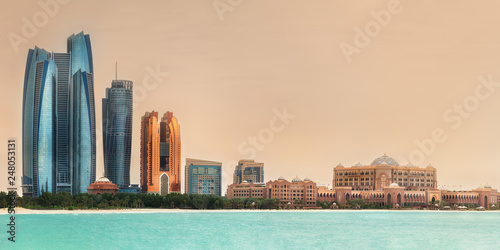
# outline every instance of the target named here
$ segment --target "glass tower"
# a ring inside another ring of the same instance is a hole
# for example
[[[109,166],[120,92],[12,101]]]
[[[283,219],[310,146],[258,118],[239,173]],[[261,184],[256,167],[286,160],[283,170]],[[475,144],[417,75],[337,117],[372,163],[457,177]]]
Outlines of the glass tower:
[[[35,113],[35,78],[37,74],[37,63],[50,59],[50,53],[37,47],[28,51],[24,82],[23,101],[23,122],[22,127],[23,135],[22,139],[23,161],[23,166],[22,187],[24,195],[38,195],[38,180],[34,161],[36,161],[36,155],[35,143],[37,130],[34,124],[35,114],[38,115],[38,109]],[[39,74],[41,74],[41,69],[39,69]],[[40,99],[38,95],[36,99]]]
[[[202,194],[221,195],[221,168],[222,166],[220,162],[207,161],[203,160],[191,159],[186,159],[185,176],[185,192],[189,194]]]
[[[264,181],[264,164],[262,163],[258,163],[253,160],[240,160],[235,168],[235,170],[233,176],[233,183],[241,183],[244,181],[256,183],[263,183]]]
[[[102,98],[102,117],[103,139],[103,152],[105,176],[120,188],[128,187],[130,184],[130,169],[131,149],[132,135],[133,105],[133,82],[124,80],[113,80],[111,88],[106,88],[106,98]]]
[[[93,68],[91,48],[89,36],[81,32],[68,38],[68,48],[67,53],[51,53],[37,47],[29,50],[26,66],[24,83],[23,104],[23,176],[22,181],[23,195],[38,197],[43,192],[57,192],[64,191],[75,193],[87,192],[86,188],[95,180],[95,115],[93,85]]]

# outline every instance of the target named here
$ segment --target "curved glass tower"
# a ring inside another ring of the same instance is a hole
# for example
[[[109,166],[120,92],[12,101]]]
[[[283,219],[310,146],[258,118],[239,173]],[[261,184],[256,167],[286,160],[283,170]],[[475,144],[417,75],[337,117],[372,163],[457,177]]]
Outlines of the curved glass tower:
[[[55,96],[56,74],[57,70],[54,61],[51,60],[37,63],[37,72],[40,68],[43,73],[37,75],[35,83],[36,83],[35,110],[39,111],[35,116],[34,123],[36,127],[34,140],[35,144],[36,157],[34,161],[38,167],[37,180],[39,186],[38,191],[39,196],[43,192],[55,192],[56,183],[55,182],[55,103],[56,105]]]
[[[37,47],[28,51],[25,73],[23,100],[23,123],[22,127],[23,133],[22,141],[23,159],[23,166],[22,187],[24,195],[33,195],[37,196],[38,192],[38,181],[35,164],[34,163],[37,157],[34,140],[35,139],[34,135],[37,129],[34,125],[35,114],[38,115],[38,109],[35,113],[35,80],[37,73],[37,63],[50,59],[50,54],[46,51]]]
[[[75,194],[85,192],[87,187],[95,180],[96,149],[95,130],[95,114],[93,80],[93,67],[90,36],[81,32],[68,38],[68,46],[67,53],[50,53],[37,47],[29,51],[27,61],[25,73],[23,101],[23,195],[38,196],[45,192],[54,192],[67,191]]]
[[[133,82],[124,80],[113,80],[111,88],[106,88],[106,98],[102,98],[103,148],[104,164],[105,176],[120,188],[127,187],[130,185],[130,169],[131,149],[132,135],[133,105]]]

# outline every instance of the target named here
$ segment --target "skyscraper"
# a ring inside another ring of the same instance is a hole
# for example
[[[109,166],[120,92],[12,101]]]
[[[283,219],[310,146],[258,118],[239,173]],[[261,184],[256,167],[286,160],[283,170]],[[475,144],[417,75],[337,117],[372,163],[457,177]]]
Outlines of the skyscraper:
[[[95,115],[93,85],[93,67],[90,37],[82,32],[68,38],[67,53],[50,53],[37,47],[29,50],[26,67],[24,84],[23,105],[23,195],[38,196],[43,192],[56,192],[65,191],[74,193],[87,192],[86,188],[95,180]]]
[[[159,153],[159,147],[160,139],[158,125],[158,112],[146,112],[144,116],[141,117],[141,137],[140,141],[141,145],[140,150],[140,165],[141,169],[140,174],[140,183],[143,192],[148,193],[158,193],[159,191],[160,176],[159,161],[160,160]]]
[[[173,116],[173,113],[167,111],[163,116],[160,123],[160,147],[163,147],[163,152],[160,151],[160,170],[165,171],[169,177],[170,185],[170,192],[181,192],[181,177],[180,162],[181,152],[180,131],[180,127],[177,118]]]
[[[204,194],[221,195],[221,172],[222,164],[219,162],[210,161],[194,159],[186,158],[185,175],[185,192],[189,194]]]
[[[158,123],[158,112],[147,112],[141,119],[141,187],[143,192],[166,194],[172,192],[180,192],[180,158],[181,154],[180,133],[180,127],[176,117],[170,112],[166,112],[162,118],[161,123]]]
[[[264,164],[262,163],[258,163],[253,160],[240,160],[235,168],[235,170],[233,176],[233,183],[241,183],[244,181],[256,183],[263,183],[264,181]]]
[[[132,81],[120,80],[113,80],[111,88],[106,88],[106,97],[102,99],[102,112],[103,146],[103,152],[105,176],[112,182],[116,184],[119,188],[127,188],[130,184],[130,161],[132,136],[133,104],[133,85]]]
[[[45,61],[50,59],[50,53],[37,47],[28,51],[24,82],[23,101],[23,123],[22,127],[23,131],[22,145],[23,153],[23,175],[22,179],[23,187],[23,195],[33,195],[38,196],[39,191],[38,180],[38,170],[36,162],[37,158],[37,142],[38,126],[34,126],[37,122],[35,116],[38,116],[39,110],[38,106],[39,102],[35,102],[35,95],[37,100],[41,97],[39,92],[35,94],[35,89],[40,89],[41,78],[43,71],[43,66],[37,67],[39,63],[43,64]],[[39,77],[38,85],[35,84],[37,74]],[[37,108],[35,110],[35,103],[37,104]]]

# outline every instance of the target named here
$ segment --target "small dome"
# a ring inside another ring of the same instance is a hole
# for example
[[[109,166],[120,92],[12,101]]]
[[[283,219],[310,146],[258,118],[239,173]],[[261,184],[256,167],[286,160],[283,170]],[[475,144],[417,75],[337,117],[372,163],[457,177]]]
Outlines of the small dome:
[[[281,176],[277,179],[280,180],[287,180],[283,177]]]
[[[385,154],[384,155],[380,157],[375,159],[371,164],[372,165],[385,165],[398,166],[399,164],[395,159],[390,157]]]
[[[100,177],[96,182],[111,182],[108,178],[104,177]]]
[[[491,188],[491,185],[487,184],[483,187],[486,188]]]
[[[433,167],[433,166],[430,162],[427,167]]]
[[[408,167],[414,167],[414,165],[410,163],[409,163],[405,166]]]
[[[299,182],[303,181],[299,178],[297,177],[293,179],[292,182]]]
[[[342,163],[340,163],[336,166],[339,167],[343,167]]]
[[[353,167],[363,167],[364,165],[359,162]]]
[[[399,185],[397,183],[393,183],[389,185],[392,187],[399,187]]]
[[[312,180],[306,177],[304,180],[305,181],[310,181]]]

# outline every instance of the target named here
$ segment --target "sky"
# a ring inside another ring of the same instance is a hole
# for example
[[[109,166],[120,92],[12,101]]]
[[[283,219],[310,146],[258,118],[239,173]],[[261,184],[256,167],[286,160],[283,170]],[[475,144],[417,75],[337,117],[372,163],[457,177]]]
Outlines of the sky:
[[[2,78],[0,95],[1,117],[0,142],[0,190],[7,189],[7,139],[17,139],[17,185],[22,174],[21,139],[23,81],[28,49],[37,46],[53,52],[66,52],[66,40],[71,34],[83,31],[91,37],[94,68],[97,135],[97,177],[103,174],[101,101],[115,76],[115,63],[118,63],[118,78],[134,81],[134,107],[131,173],[131,183],[139,183],[140,120],[146,111],[173,112],[181,127],[183,181],[185,158],[219,161],[223,164],[223,194],[231,183],[234,167],[239,159],[253,159],[264,164],[266,180],[274,180],[282,176],[290,180],[295,177],[308,178],[331,187],[334,167],[340,163],[348,167],[360,163],[368,165],[377,157],[387,154],[403,165],[409,163],[424,167],[430,164],[437,169],[438,185],[444,189],[471,189],[487,184],[500,189],[500,34],[495,28],[500,21],[498,1],[386,1],[315,1],[263,0],[107,1],[43,0],[27,2],[4,0],[0,13],[0,72]]]

